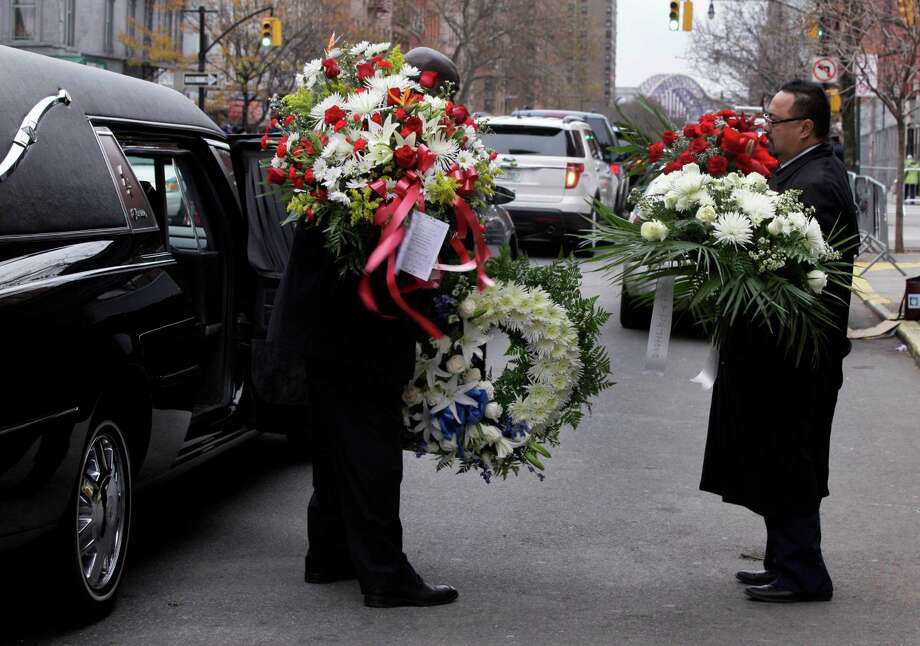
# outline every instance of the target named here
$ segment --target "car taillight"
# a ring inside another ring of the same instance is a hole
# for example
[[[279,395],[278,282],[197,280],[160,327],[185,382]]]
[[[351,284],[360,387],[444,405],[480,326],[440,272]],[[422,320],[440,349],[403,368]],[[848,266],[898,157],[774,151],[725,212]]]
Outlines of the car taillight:
[[[565,182],[565,188],[570,189],[575,188],[577,185],[581,175],[584,171],[584,164],[578,163],[568,163],[566,167]]]
[[[621,172],[618,164],[610,164],[610,169],[613,174],[619,177]]]

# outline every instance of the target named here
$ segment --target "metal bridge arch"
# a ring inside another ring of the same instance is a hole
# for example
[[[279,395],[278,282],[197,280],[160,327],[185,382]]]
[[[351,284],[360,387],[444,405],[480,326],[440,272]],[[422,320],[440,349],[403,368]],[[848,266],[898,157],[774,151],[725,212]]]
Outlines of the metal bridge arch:
[[[670,118],[677,124],[681,124],[697,120],[702,113],[719,108],[719,104],[708,96],[699,83],[689,76],[678,74],[658,74],[649,78],[639,86],[639,91],[642,95],[653,98],[662,105]]]

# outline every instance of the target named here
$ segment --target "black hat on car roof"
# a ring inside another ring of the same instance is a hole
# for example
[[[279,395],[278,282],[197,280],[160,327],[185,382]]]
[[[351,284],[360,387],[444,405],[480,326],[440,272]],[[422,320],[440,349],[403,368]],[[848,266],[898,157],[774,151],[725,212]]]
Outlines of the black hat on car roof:
[[[460,80],[457,68],[453,61],[443,53],[428,47],[415,47],[405,54],[405,61],[423,72],[430,71],[437,73],[435,84],[431,91],[435,93],[439,93],[446,83],[451,83],[454,92],[459,85]]]

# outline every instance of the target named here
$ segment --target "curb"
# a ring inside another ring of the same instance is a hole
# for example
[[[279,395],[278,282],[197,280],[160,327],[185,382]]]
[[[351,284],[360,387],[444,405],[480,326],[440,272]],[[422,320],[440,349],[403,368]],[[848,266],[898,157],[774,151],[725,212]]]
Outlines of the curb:
[[[877,293],[866,280],[862,279],[860,288],[854,289],[854,293],[882,320],[896,320],[896,315],[890,312],[884,303],[890,302]],[[896,330],[896,335],[905,345],[919,367],[920,367],[920,322],[907,320],[901,321]]]

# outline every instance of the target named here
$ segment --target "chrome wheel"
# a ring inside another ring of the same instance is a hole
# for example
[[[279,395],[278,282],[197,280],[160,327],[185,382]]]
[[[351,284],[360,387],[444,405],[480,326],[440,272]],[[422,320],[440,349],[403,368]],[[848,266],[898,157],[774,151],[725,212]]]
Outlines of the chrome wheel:
[[[76,542],[79,565],[87,591],[95,597],[105,597],[111,590],[113,581],[120,572],[126,544],[130,499],[130,477],[124,445],[119,429],[111,422],[103,422],[98,428],[84,457],[77,496]]]

